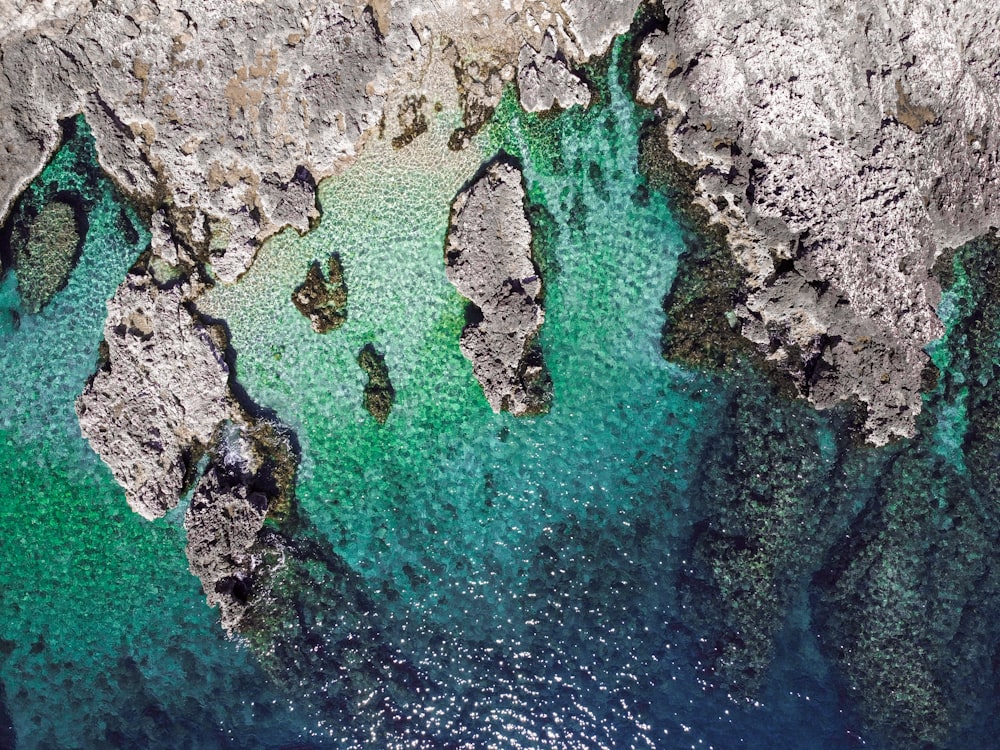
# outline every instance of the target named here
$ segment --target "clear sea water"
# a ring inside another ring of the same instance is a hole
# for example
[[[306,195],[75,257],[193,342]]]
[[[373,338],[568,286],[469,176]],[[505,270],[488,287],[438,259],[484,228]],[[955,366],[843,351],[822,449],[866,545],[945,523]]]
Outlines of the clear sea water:
[[[604,98],[592,108],[543,117],[522,114],[510,96],[471,148],[454,153],[445,146],[455,122],[445,112],[407,149],[376,143],[345,171],[321,184],[322,222],[304,237],[289,230],[270,240],[239,284],[216,288],[200,302],[201,311],[229,322],[242,387],[297,434],[302,450],[297,501],[327,545],[359,575],[383,614],[384,637],[422,671],[435,689],[413,707],[413,720],[440,746],[483,748],[874,748],[817,648],[805,593],[792,601],[778,636],[771,670],[751,700],[711,685],[699,669],[700,637],[678,592],[695,524],[707,515],[706,463],[726,437],[734,389],[747,389],[770,411],[798,424],[816,465],[831,465],[836,419],[743,381],[758,376],[706,374],[667,362],[661,355],[662,304],[686,241],[667,199],[646,189],[637,169],[642,112],[629,100],[616,51]],[[180,512],[150,524],[131,513],[110,475],[79,435],[72,404],[95,365],[107,300],[149,238],[129,208],[139,239],[129,242],[114,219],[124,201],[104,179],[81,259],[67,286],[43,312],[0,331],[0,458],[6,472],[0,490],[0,672],[19,747],[332,747],[357,745],[357,735],[310,712],[307,683],[298,692],[273,688],[247,648],[223,635],[186,563]],[[553,379],[554,399],[550,414],[529,419],[492,414],[458,346],[465,305],[444,276],[443,248],[451,200],[482,162],[501,148],[522,161],[529,201],[547,211],[542,263],[547,289],[541,346]],[[311,263],[339,252],[349,292],[348,320],[341,329],[318,336],[289,299]],[[361,406],[365,379],[355,356],[369,341],[384,355],[398,397],[386,424],[380,427]],[[843,482],[844,525],[860,510],[877,459]],[[16,274],[9,273],[0,292],[0,307],[17,308]],[[39,180],[64,179],[58,155]],[[66,148],[93,149],[85,128]],[[360,729],[374,718],[357,714]]]

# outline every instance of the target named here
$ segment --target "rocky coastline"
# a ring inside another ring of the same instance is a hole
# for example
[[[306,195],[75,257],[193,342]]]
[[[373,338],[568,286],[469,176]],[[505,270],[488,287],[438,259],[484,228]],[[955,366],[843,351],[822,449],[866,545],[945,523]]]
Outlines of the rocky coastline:
[[[8,106],[0,125],[6,165],[0,172],[0,221],[12,223],[2,264],[17,267],[27,313],[38,312],[68,277],[85,226],[73,201],[58,198],[28,211],[23,195],[59,144],[65,119],[81,114],[94,135],[101,165],[150,222],[153,243],[110,300],[98,368],[76,405],[80,429],[122,487],[131,509],[152,521],[186,501],[187,560],[226,629],[253,643],[277,680],[322,672],[329,688],[344,663],[396,664],[392,675],[370,666],[365,684],[322,698],[354,710],[367,690],[380,690],[389,716],[397,693],[423,687],[419,676],[378,639],[377,616],[357,576],[318,543],[293,504],[298,452],[289,432],[250,403],[233,378],[233,355],[225,329],[199,317],[193,304],[206,287],[237,281],[253,262],[263,240],[285,227],[306,232],[318,221],[317,182],[339,171],[376,137],[404,149],[425,132],[439,105],[462,115],[450,147],[470,148],[510,83],[527,112],[587,107],[595,95],[579,70],[631,27],[635,33],[635,96],[654,116],[644,135],[641,163],[649,183],[684,205],[694,237],[666,300],[665,354],[700,367],[735,369],[751,360],[818,409],[834,409],[840,432],[831,447],[820,444],[808,414],[782,419],[767,413],[765,386],[736,389],[727,396],[730,440],[705,454],[704,499],[714,509],[692,534],[690,565],[679,585],[694,622],[713,638],[707,656],[715,683],[751,692],[759,685],[792,599],[812,596],[826,653],[850,690],[860,690],[866,720],[898,746],[947,747],[947,729],[976,702],[966,683],[979,663],[995,663],[996,629],[983,617],[975,596],[997,598],[998,577],[987,558],[996,525],[988,512],[994,441],[1000,433],[992,401],[992,344],[980,321],[996,319],[990,227],[1000,224],[998,140],[990,125],[1000,114],[1000,11],[976,3],[744,4],[737,8],[695,0],[666,0],[640,5],[582,0],[489,2],[470,9],[429,10],[415,2],[326,4],[290,0],[268,5],[122,1],[97,4],[70,2],[0,9],[0,100]],[[443,255],[444,272],[469,305],[460,344],[492,410],[527,417],[547,412],[554,396],[538,342],[545,316],[521,166],[503,154],[490,159],[454,199]],[[964,364],[980,385],[963,472],[944,464],[919,436],[931,410],[966,386],[956,375],[934,393],[927,347],[947,332],[938,315],[944,283],[931,269],[957,247],[958,263],[986,292],[956,329],[983,352]],[[336,330],[348,315],[343,270],[335,255],[313,265],[290,298],[319,334]],[[855,436],[896,452],[859,518],[848,519],[835,490],[865,459]],[[368,378],[363,404],[380,425],[387,422],[395,394],[383,356],[369,343],[356,357]],[[323,634],[295,616],[324,606],[339,613],[339,631]],[[918,503],[908,487],[927,486],[939,507]],[[950,564],[941,549],[972,550],[964,565]],[[34,270],[31,255],[47,241],[56,249]],[[807,587],[788,572],[816,573]],[[860,427],[842,408],[860,405]],[[912,561],[939,560],[934,572]],[[277,653],[271,642],[290,631]]]
[[[462,352],[473,363],[473,370],[494,412],[508,411],[517,416],[542,413],[548,409],[551,393],[536,342],[544,317],[541,301],[542,281],[531,256],[532,235],[525,208],[525,196],[520,169],[508,159],[500,158],[485,166],[467,188],[460,192],[452,206],[452,216],[445,249],[445,261],[448,278],[460,293],[470,301],[460,342]]]
[[[800,393],[821,409],[854,398],[866,407],[866,438],[878,445],[915,432],[928,344],[943,333],[935,311],[941,289],[929,272],[938,254],[977,236],[998,222],[996,144],[984,127],[1000,107],[993,81],[995,56],[983,48],[975,55],[960,53],[980,46],[979,31],[1000,24],[996,11],[907,5],[887,9],[867,3],[850,12],[836,3],[820,6],[746,4],[735,10],[703,2],[663,2],[657,21],[642,41],[637,61],[637,98],[659,112],[658,142],[695,172],[694,201],[728,232],[728,246],[745,275],[741,302],[733,310],[740,333],[792,377]]]

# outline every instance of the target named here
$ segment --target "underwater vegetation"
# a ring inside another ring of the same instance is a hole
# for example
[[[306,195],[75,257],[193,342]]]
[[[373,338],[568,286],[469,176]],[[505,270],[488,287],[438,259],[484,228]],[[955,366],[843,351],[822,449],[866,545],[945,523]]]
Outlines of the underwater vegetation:
[[[227,361],[254,429],[222,431],[179,507],[151,524],[128,511],[122,491],[80,436],[72,404],[99,363],[106,301],[151,242],[143,220],[100,171],[84,119],[69,122],[63,145],[19,202],[3,234],[2,348],[7,397],[0,400],[0,450],[9,473],[0,496],[0,601],[9,615],[0,628],[0,747],[712,747],[986,747],[994,734],[1000,639],[999,501],[992,481],[1000,444],[1000,403],[995,370],[1000,354],[1000,240],[990,233],[938,261],[946,335],[933,348],[918,436],[876,449],[862,443],[857,404],[817,412],[731,325],[727,313],[745,291],[725,239],[690,202],[691,175],[660,153],[657,115],[634,104],[630,38],[583,72],[594,89],[593,104],[545,114],[524,113],[510,88],[473,133],[444,111],[428,119],[414,102],[403,138],[367,150],[351,167],[320,185],[321,221],[304,236],[288,230],[270,239],[239,283],[209,288],[189,308],[226,323]],[[493,410],[459,342],[476,315],[448,279],[446,250],[454,200],[500,154],[520,171],[532,271],[544,280],[544,322],[522,349],[530,366],[542,367],[545,407],[519,417]],[[197,525],[230,534],[228,547],[191,545]],[[251,467],[233,446],[257,440],[263,460]]]

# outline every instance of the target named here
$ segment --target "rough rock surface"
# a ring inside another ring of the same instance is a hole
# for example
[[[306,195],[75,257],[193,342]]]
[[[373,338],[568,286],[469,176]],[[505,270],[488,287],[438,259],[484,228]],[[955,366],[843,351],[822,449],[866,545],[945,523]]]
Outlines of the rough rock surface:
[[[251,550],[266,516],[268,500],[264,494],[250,490],[244,477],[249,467],[238,466],[222,468],[212,465],[201,479],[193,495],[184,523],[188,540],[186,551],[191,571],[202,581],[208,604],[221,606],[221,625],[229,632],[240,623],[250,591],[250,578],[255,567]]]
[[[183,286],[159,290],[147,276],[130,275],[108,303],[108,317],[105,326],[105,360],[76,403],[81,431],[121,485],[131,508],[149,520],[161,516],[177,503],[197,459],[209,446],[219,424],[241,413],[229,390],[229,369],[209,331],[199,324],[183,305]]]
[[[233,282],[252,262],[261,240],[286,225],[304,232],[316,218],[315,181],[334,173],[361,148],[364,138],[389,128],[383,136],[398,138],[394,114],[411,100],[460,102],[470,134],[484,122],[499,101],[502,84],[515,78],[517,53],[527,43],[539,49],[548,28],[578,63],[610,44],[611,34],[595,32],[586,12],[575,21],[588,31],[574,32],[557,0],[499,0],[442,7],[413,1],[316,3],[312,0],[234,3],[193,0],[112,0],[100,4],[65,2],[26,3],[17,0],[0,8],[0,145],[6,162],[0,173],[0,220],[59,144],[59,120],[83,112],[94,133],[102,165],[132,198],[164,212],[175,236],[209,262],[217,279]],[[573,46],[574,34],[588,40],[583,51]]]
[[[347,320],[347,288],[344,281],[342,264],[338,256],[334,254],[327,260],[327,271],[325,276],[318,261],[312,262],[303,284],[294,290],[291,297],[293,303],[300,312],[310,320],[313,330],[319,333],[326,333],[340,327]]]
[[[563,0],[562,6],[570,22],[570,32],[578,44],[583,59],[602,53],[609,47],[614,36],[623,33],[628,30],[642,0]]]
[[[664,1],[665,28],[646,37],[638,56],[638,99],[662,108],[664,133],[672,151],[699,170],[698,201],[730,230],[730,246],[748,274],[746,302],[736,310],[743,333],[796,376],[801,390],[820,408],[854,396],[867,406],[867,437],[878,445],[897,435],[912,435],[920,404],[921,374],[928,360],[921,349],[942,332],[934,310],[940,291],[928,271],[940,250],[958,245],[999,221],[997,139],[988,126],[1000,113],[997,37],[982,32],[1000,25],[1000,9],[975,3],[911,2],[845,4],[836,0],[816,4],[751,2],[736,6],[693,0]]]
[[[250,597],[267,594],[253,587],[255,571],[261,562],[261,554],[255,547],[266,517],[291,501],[297,460],[287,440],[268,422],[259,420],[250,426],[233,423],[223,425],[213,449],[211,462],[195,488],[184,522],[187,538],[186,552],[192,572],[201,580],[209,605],[220,605],[222,627],[231,632],[239,629]]]
[[[490,164],[472,184],[458,195],[452,207],[452,218],[445,249],[448,279],[475,307],[473,317],[462,332],[461,351],[473,362],[473,370],[494,412],[507,410],[516,415],[536,413],[547,408],[547,392],[539,386],[545,374],[541,364],[532,361],[532,346],[545,317],[539,299],[543,284],[531,257],[531,229],[525,214],[521,171],[508,161],[498,160]]]
[[[547,111],[557,105],[565,110],[574,105],[588,106],[591,100],[591,95],[586,83],[570,71],[569,67],[558,51],[554,34],[549,30],[546,34],[540,50],[536,50],[528,44],[521,48],[518,59],[518,73],[517,80],[521,105],[526,111],[533,112]]]

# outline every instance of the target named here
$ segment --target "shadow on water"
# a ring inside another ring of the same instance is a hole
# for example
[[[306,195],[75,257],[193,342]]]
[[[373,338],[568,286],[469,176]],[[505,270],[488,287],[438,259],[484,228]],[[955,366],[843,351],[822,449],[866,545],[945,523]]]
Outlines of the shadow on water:
[[[16,735],[13,724],[13,720],[7,706],[7,697],[4,683],[0,680],[0,750],[15,750],[16,746]]]

